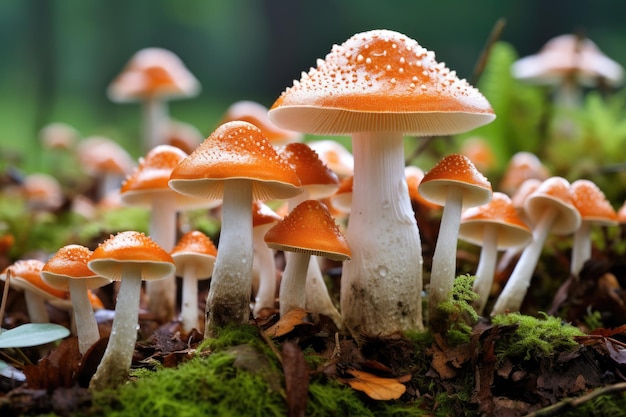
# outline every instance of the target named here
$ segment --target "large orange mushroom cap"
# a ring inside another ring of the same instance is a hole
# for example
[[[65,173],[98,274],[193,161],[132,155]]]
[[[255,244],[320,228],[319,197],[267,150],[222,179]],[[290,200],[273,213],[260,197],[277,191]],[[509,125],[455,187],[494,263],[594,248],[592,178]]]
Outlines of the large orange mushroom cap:
[[[335,45],[324,60],[318,60],[317,67],[306,73],[280,96],[269,111],[270,119],[283,128],[315,134],[348,134],[371,131],[390,131],[421,135],[453,134],[469,130],[492,121],[496,117],[489,103],[478,90],[459,78],[442,63],[437,62],[433,53],[420,46],[416,41],[402,34],[388,30],[374,30],[354,35],[340,46]]]
[[[613,225],[617,224],[618,218],[617,213],[602,191],[592,181],[581,179],[573,182],[570,186],[570,190],[573,204],[579,212],[582,221],[588,221],[604,225]]]
[[[250,123],[239,121],[234,121],[220,125],[195,151],[182,161],[172,172],[169,183],[170,187],[181,193],[211,199],[222,199],[224,181],[231,179],[248,179],[253,181],[253,199],[266,200],[288,198],[296,195],[301,192],[299,179],[295,171],[284,158],[280,156],[258,128]]]
[[[326,257],[333,260],[342,261],[350,259],[350,250],[346,240],[323,203],[315,200],[306,200],[294,208],[289,215],[270,229],[266,234],[264,239],[269,247],[278,250],[306,253]]]

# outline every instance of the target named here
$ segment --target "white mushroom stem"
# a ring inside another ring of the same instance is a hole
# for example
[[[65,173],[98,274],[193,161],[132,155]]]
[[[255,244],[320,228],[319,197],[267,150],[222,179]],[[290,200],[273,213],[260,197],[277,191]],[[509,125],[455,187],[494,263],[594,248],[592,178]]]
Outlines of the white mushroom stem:
[[[151,207],[151,212],[149,230],[149,234],[153,241],[163,248],[166,252],[171,252],[176,242],[177,225],[176,204],[176,199],[169,193],[163,193],[154,195]],[[176,286],[175,273],[163,279],[148,281],[146,283],[146,292],[148,299],[148,309],[159,321],[166,322],[172,320],[176,314]]]
[[[482,314],[486,303],[489,297],[493,283],[497,258],[497,228],[488,226],[484,228],[483,235],[482,247],[476,274],[476,278],[473,285],[473,290],[478,295],[478,299],[474,303],[475,310],[478,314]]]
[[[447,193],[446,202],[443,211],[439,231],[432,261],[432,268],[430,281],[429,300],[429,310],[432,315],[441,303],[448,300],[451,294],[456,272],[456,258],[458,234],[462,209],[462,199],[463,195],[462,191],[450,186]]]
[[[207,300],[206,313],[205,337],[211,337],[215,335],[217,330],[229,324],[242,324],[247,322],[249,318],[249,305],[251,294],[253,251],[252,224],[252,183],[247,180],[228,180],[224,185],[224,190],[222,212],[222,224],[217,255],[210,288]]]
[[[104,355],[90,383],[90,390],[100,390],[116,386],[127,379],[131,364],[137,338],[139,303],[142,279],[141,264],[127,263],[123,268],[118,296],[115,309],[115,314],[109,339]]]
[[[87,279],[69,279],[69,287],[70,295],[73,308],[73,314],[76,331],[78,337],[79,351],[82,355],[94,344],[99,340],[100,336],[98,326],[93,311],[88,295],[87,283]]]
[[[45,298],[41,295],[33,291],[24,290],[24,295],[26,303],[28,315],[32,323],[50,323],[49,314],[46,307]]]
[[[534,271],[541,254],[545,241],[552,226],[557,214],[557,210],[553,208],[548,208],[533,229],[533,239],[530,244],[526,246],[505,286],[497,299],[491,314],[491,316],[504,313],[508,311],[515,312],[520,310],[523,301],[526,295]]]
[[[258,288],[256,293],[253,311],[254,316],[258,317],[259,313],[264,309],[274,309],[275,305],[277,280],[276,277],[276,267],[274,255],[274,251],[265,244],[264,236],[267,231],[273,225],[269,224],[255,227],[253,234],[254,247],[253,266],[258,272],[259,277]]]
[[[306,284],[307,276],[307,272],[311,256],[307,253],[292,252],[287,259],[281,282],[279,291],[280,309],[280,315],[283,316],[290,311],[297,308],[304,309],[306,304],[306,297],[304,289]]]
[[[168,103],[161,99],[155,97],[145,100],[143,107],[143,122],[144,145],[146,152],[157,146],[165,143],[165,130],[169,117]]]
[[[580,226],[575,233],[572,251],[571,268],[571,274],[578,276],[585,262],[591,258],[591,251],[592,247],[591,240],[591,223],[587,221],[582,221]]]
[[[351,260],[344,262],[341,284],[341,308],[344,324],[349,329],[369,335],[384,336],[408,330],[418,330],[423,328],[421,313],[422,269],[422,257],[419,233],[409,197],[404,170],[403,134],[397,132],[385,133],[366,132],[354,134],[352,140],[354,160],[354,174],[352,207],[346,235],[351,249]]]
[[[198,329],[199,325],[198,316],[198,293],[197,266],[193,263],[186,263],[183,269],[181,317],[182,325],[183,329],[187,332],[190,332],[193,328]]]

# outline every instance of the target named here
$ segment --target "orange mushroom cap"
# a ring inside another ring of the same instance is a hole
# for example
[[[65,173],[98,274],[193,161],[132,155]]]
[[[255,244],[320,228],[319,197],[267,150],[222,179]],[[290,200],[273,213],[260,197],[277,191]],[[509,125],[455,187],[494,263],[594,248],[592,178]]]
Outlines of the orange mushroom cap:
[[[525,201],[524,206],[525,211],[531,223],[536,224],[546,211],[553,208],[559,211],[552,225],[551,230],[553,234],[566,234],[573,233],[580,225],[581,219],[580,214],[573,204],[572,196],[569,189],[570,185],[568,181],[561,177],[550,177],[541,183],[537,189],[529,195]]]
[[[433,203],[444,206],[446,202],[449,187],[459,187],[459,192],[463,193],[463,207],[469,207],[481,205],[487,203],[490,199],[492,195],[492,188],[490,182],[479,172],[468,158],[462,155],[456,154],[451,154],[444,158],[428,172],[425,175],[420,184],[418,189],[423,198]]]
[[[285,157],[295,170],[301,182],[302,187],[308,190],[310,199],[318,199],[327,197],[335,193],[339,187],[339,177],[323,163],[318,156],[318,154],[305,143],[290,143],[280,150],[280,154]]]
[[[209,199],[222,199],[224,182],[230,179],[248,179],[253,181],[253,199],[266,200],[288,198],[296,195],[301,192],[299,179],[296,173],[286,160],[280,156],[258,128],[248,122],[234,121],[219,126],[195,151],[182,161],[172,172],[169,183],[171,188],[184,194],[200,196]]]
[[[4,281],[10,268],[11,276],[10,285],[15,288],[22,290],[33,291],[47,299],[55,298],[64,299],[68,297],[69,293],[55,288],[46,283],[41,276],[41,271],[45,263],[36,259],[31,259],[27,260],[19,260],[14,263],[3,270],[1,278]]]
[[[268,246],[273,249],[294,252],[308,253],[314,255],[326,257],[333,260],[340,261],[350,259],[350,250],[346,240],[323,203],[316,200],[306,200],[294,208],[289,215],[270,229],[265,235],[264,239]]]
[[[288,129],[317,134],[346,134],[369,131],[390,131],[421,135],[451,134],[462,132],[492,121],[495,117],[491,106],[480,92],[436,60],[433,53],[420,46],[416,41],[402,34],[388,30],[373,30],[356,34],[339,46],[335,45],[324,60],[318,60],[317,67],[306,73],[280,96],[270,109],[269,116],[277,125]]]
[[[617,224],[617,213],[605,196],[603,192],[592,181],[581,179],[573,182],[570,186],[570,192],[572,196],[572,202],[579,212],[581,217],[582,221],[588,221],[605,225],[613,225]]]
[[[253,222],[253,227],[276,223],[282,219],[282,217],[268,206],[260,201],[254,201],[252,210]]]
[[[65,291],[69,290],[69,279],[82,279],[86,280],[86,285],[88,289],[94,289],[106,285],[112,281],[108,279],[100,276],[91,270],[87,265],[88,260],[92,253],[88,248],[80,245],[68,245],[61,248],[46,262],[41,271],[41,275],[44,281],[55,288],[60,289]]]
[[[211,239],[203,233],[197,230],[191,231],[182,236],[170,253],[173,259],[179,274],[183,271],[185,264],[192,263],[196,265],[195,273],[198,279],[208,279],[212,274],[215,261],[217,254],[217,249]]]

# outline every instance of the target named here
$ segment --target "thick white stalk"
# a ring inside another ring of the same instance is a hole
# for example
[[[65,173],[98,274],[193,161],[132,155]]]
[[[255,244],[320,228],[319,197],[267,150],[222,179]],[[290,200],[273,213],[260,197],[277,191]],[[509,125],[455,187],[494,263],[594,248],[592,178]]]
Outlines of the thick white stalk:
[[[159,193],[154,195],[151,210],[149,230],[149,234],[153,241],[169,253],[173,248],[176,242],[177,225],[176,204],[176,199],[169,193]],[[175,272],[165,278],[146,282],[146,292],[148,299],[148,309],[160,322],[167,322],[174,319],[176,312],[176,287]]]
[[[408,330],[418,330],[423,328],[421,311],[422,271],[422,257],[420,237],[415,218],[410,202],[404,171],[404,159],[403,136],[399,133],[359,133],[353,135],[352,144],[354,159],[354,174],[352,207],[347,230],[347,239],[351,249],[351,260],[344,262],[341,284],[341,310],[345,326],[353,331],[372,336],[385,336]]]
[[[255,297],[255,302],[253,312],[254,316],[258,317],[259,313],[264,309],[274,309],[275,305],[277,280],[276,277],[276,267],[274,255],[274,251],[265,244],[264,236],[267,231],[273,225],[269,224],[268,225],[258,226],[254,228],[253,235],[254,249],[253,268],[257,270],[259,278],[258,287]]]
[[[139,303],[141,288],[141,264],[127,263],[123,269],[115,310],[115,314],[109,339],[104,355],[90,383],[90,389],[97,390],[115,387],[127,379],[131,364],[137,338]]]
[[[578,276],[585,262],[591,258],[591,251],[592,247],[591,240],[591,223],[587,221],[582,221],[580,226],[574,234],[571,263],[571,274]]]
[[[147,152],[157,146],[165,143],[165,131],[169,118],[169,111],[167,102],[158,98],[153,98],[145,100],[143,107],[143,130],[144,150]]]
[[[24,295],[28,313],[30,321],[33,323],[50,323],[49,314],[47,310],[45,301],[44,297],[38,294],[33,291],[24,290]]]
[[[181,307],[181,316],[180,314],[183,329],[187,332],[190,332],[194,328],[199,330],[198,311],[198,283],[196,271],[197,269],[195,263],[187,263],[184,267],[183,271]]]
[[[489,297],[493,283],[497,258],[497,227],[484,227],[482,247],[476,273],[476,277],[473,286],[473,291],[477,293],[478,299],[474,301],[474,306],[478,314],[482,314],[486,303]]]
[[[78,338],[79,352],[83,354],[94,344],[99,340],[100,336],[98,327],[88,295],[87,288],[87,281],[84,279],[69,279],[69,288],[73,311],[74,321]]]
[[[242,324],[247,322],[249,318],[249,306],[251,294],[253,251],[252,224],[252,183],[247,180],[229,180],[224,185],[224,191],[222,211],[222,223],[217,256],[207,301],[206,314],[205,337],[211,337],[215,335],[217,330],[229,324]]]
[[[538,261],[540,257],[545,241],[554,221],[557,213],[555,209],[547,209],[533,230],[533,239],[530,244],[526,246],[505,286],[497,299],[491,314],[491,316],[504,313],[508,311],[513,312],[519,311],[525,297]]]
[[[304,253],[294,252],[289,254],[283,274],[279,290],[279,295],[280,315],[283,316],[290,311],[297,308],[304,309],[306,304],[305,288],[307,276],[307,271],[310,259],[310,254]]]

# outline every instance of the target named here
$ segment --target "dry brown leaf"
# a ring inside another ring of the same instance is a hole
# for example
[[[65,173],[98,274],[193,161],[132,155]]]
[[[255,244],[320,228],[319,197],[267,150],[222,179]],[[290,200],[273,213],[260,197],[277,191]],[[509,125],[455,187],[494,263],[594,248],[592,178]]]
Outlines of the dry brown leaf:
[[[343,378],[339,380],[349,385],[354,389],[365,393],[371,398],[375,400],[394,400],[400,398],[406,390],[406,386],[399,381],[407,381],[407,376],[395,378],[383,378],[366,372],[353,369],[349,369],[345,371],[354,378]]]
[[[266,330],[265,329],[265,334],[269,337],[275,338],[280,337],[289,333],[295,329],[298,325],[307,324],[312,324],[305,321],[308,313],[305,309],[297,308],[290,311],[283,316],[273,325]]]

